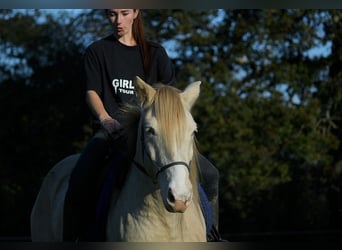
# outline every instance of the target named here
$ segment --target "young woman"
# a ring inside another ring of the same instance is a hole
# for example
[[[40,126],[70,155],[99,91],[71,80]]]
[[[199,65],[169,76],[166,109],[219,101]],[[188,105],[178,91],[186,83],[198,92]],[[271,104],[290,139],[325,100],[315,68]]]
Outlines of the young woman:
[[[84,68],[86,91],[86,100],[94,120],[95,134],[82,153],[71,175],[65,200],[64,217],[64,241],[87,240],[85,233],[86,224],[94,222],[96,201],[98,194],[96,190],[96,183],[102,170],[98,168],[105,165],[106,157],[121,146],[120,137],[121,124],[119,114],[119,107],[127,103],[134,103],[136,99],[133,81],[136,75],[151,84],[159,82],[166,84],[175,84],[175,75],[173,66],[164,48],[159,44],[145,40],[140,9],[111,9],[106,11],[106,15],[113,28],[113,34],[95,42],[88,47],[84,56]],[[218,172],[211,164],[209,176],[205,174],[207,180],[215,180],[205,182],[208,192],[217,198],[218,186]],[[200,162],[205,162],[205,159],[200,159]]]

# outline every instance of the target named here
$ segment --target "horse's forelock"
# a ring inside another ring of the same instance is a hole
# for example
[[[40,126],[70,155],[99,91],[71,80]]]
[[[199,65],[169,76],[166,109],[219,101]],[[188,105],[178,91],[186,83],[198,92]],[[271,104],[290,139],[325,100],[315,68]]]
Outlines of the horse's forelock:
[[[173,145],[179,145],[182,141],[183,135],[185,130],[183,125],[187,122],[184,108],[178,90],[170,86],[158,85],[156,88],[156,92],[153,105],[153,110],[155,113],[158,125],[160,128],[161,136],[163,140],[164,145],[170,149],[170,153],[173,154]]]

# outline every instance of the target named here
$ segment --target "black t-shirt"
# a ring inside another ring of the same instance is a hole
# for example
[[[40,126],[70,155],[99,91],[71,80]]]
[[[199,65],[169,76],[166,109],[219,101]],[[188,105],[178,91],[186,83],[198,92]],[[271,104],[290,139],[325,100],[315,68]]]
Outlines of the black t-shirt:
[[[102,101],[106,110],[112,118],[117,118],[118,107],[124,103],[135,103],[136,97],[134,82],[135,76],[138,76],[146,81],[146,77],[143,68],[143,63],[139,46],[127,46],[121,43],[112,35],[92,43],[87,49],[84,56],[84,65],[86,90],[93,90],[98,94]],[[165,49],[160,45],[156,43],[149,42],[152,60],[151,71],[149,81],[150,84],[161,82],[167,84],[174,84],[175,78],[173,65],[166,53]]]

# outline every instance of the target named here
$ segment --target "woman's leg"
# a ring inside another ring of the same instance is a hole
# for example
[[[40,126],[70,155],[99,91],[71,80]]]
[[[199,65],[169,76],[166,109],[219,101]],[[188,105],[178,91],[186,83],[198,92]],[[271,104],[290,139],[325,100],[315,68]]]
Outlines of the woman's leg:
[[[198,156],[199,170],[199,174],[201,186],[202,186],[212,207],[213,213],[213,219],[215,227],[218,229],[219,219],[219,203],[218,199],[219,185],[219,173],[216,167],[207,159],[202,155],[200,153]]]
[[[86,225],[89,223],[94,223],[95,219],[95,214],[97,195],[98,192],[97,185],[98,178],[102,172],[110,151],[110,142],[109,134],[103,130],[99,130],[90,141],[80,156],[71,174],[69,182],[69,187],[65,197],[64,212],[63,241],[70,241],[81,240],[85,235]]]

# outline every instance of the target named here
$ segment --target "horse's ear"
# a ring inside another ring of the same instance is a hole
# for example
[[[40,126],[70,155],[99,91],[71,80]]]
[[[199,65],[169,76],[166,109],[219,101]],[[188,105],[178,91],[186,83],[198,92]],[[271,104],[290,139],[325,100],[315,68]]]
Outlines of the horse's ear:
[[[143,105],[151,102],[156,92],[154,88],[142,80],[140,77],[136,76],[135,86],[138,97]]]
[[[201,81],[196,81],[187,86],[183,92],[181,94],[182,99],[184,103],[187,107],[190,110],[195,102],[199,96],[200,92],[200,87]]]

